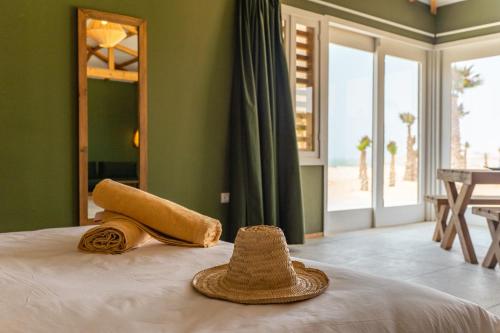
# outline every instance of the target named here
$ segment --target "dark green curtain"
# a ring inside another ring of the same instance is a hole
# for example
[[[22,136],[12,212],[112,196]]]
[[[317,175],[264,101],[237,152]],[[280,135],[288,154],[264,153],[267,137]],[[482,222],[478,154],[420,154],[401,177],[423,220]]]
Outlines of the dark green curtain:
[[[237,12],[236,49],[232,97],[231,124],[231,183],[230,218],[226,226],[226,238],[232,241],[240,227],[263,224],[279,226],[283,230],[289,244],[304,243],[304,224],[298,153],[288,71],[281,35],[281,13],[279,0],[238,0]]]

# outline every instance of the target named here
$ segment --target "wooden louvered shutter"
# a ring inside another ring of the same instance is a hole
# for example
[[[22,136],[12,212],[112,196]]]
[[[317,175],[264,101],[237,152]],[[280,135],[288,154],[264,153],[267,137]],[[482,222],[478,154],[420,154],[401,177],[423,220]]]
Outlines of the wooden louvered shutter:
[[[315,59],[316,55],[315,52],[316,28],[297,23],[295,25],[295,50],[294,54],[295,60],[295,101],[296,123],[296,132],[299,150],[304,151],[315,151],[315,100],[314,96],[316,87],[315,69],[314,67],[316,63]]]

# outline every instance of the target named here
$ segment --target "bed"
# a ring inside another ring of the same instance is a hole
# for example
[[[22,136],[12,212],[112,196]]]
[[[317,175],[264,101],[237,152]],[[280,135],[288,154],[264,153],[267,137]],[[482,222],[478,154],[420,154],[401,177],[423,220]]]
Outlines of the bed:
[[[76,227],[35,231],[0,234],[0,331],[11,332],[301,332],[481,332],[500,332],[500,319],[477,305],[426,287],[368,275],[320,263],[303,260],[306,265],[324,270],[331,279],[328,290],[316,298],[302,302],[283,305],[242,305],[207,298],[197,293],[190,285],[192,276],[202,269],[227,262],[232,252],[232,244],[222,242],[213,248],[182,248],[163,245],[152,240],[142,248],[118,256],[81,253],[75,249],[80,236],[89,227]]]

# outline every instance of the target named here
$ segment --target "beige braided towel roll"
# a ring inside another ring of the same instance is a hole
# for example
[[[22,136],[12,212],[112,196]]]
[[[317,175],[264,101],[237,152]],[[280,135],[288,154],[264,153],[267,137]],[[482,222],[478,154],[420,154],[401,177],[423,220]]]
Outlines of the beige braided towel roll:
[[[172,202],[132,187],[121,184],[106,178],[97,185],[92,194],[94,203],[107,210],[121,214],[131,218],[139,228],[146,232],[156,239],[167,244],[183,246],[200,247],[209,247],[214,245],[219,241],[222,231],[221,223],[217,220],[203,215]]]
[[[97,218],[101,224],[89,230],[81,237],[78,247],[81,251],[111,254],[120,254],[140,246],[150,239],[149,235],[138,227],[136,222],[125,216],[111,212],[106,211],[100,213]]]

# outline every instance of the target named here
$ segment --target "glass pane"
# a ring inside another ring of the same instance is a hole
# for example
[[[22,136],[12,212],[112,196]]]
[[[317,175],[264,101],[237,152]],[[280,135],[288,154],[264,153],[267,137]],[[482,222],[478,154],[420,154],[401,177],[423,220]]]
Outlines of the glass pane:
[[[295,87],[296,93],[295,100],[296,122],[296,132],[299,150],[304,151],[314,151],[314,135],[315,137],[314,120],[315,116],[314,111],[315,107],[314,102],[315,79],[314,74],[314,44],[315,28],[300,24],[296,24],[296,52],[295,56],[296,70],[296,78]]]
[[[281,33],[282,41],[283,45],[287,45],[286,34],[287,25],[287,21],[284,19],[282,19],[281,22]]]
[[[93,202],[92,192],[97,184],[102,180],[108,178],[129,186],[139,187],[140,181],[140,174],[138,170],[140,150],[138,139],[139,134],[138,83],[138,70],[140,66],[137,55],[139,51],[138,31],[137,27],[104,20],[88,19],[86,23],[87,27],[86,48],[87,52],[88,96],[88,172],[87,176],[88,184],[88,206],[87,215],[88,219],[94,219],[96,214],[104,210]]]
[[[500,167],[500,133],[497,128],[500,121],[500,93],[500,78],[497,74],[500,70],[500,56],[495,56],[452,63],[451,68],[452,75],[451,110],[451,138],[450,155],[452,168],[462,168],[481,169],[487,167]],[[500,185],[482,185],[476,187],[474,194],[485,195],[498,195],[500,191]]]
[[[329,211],[372,207],[372,151],[371,147],[372,129],[373,93],[373,53],[334,44],[330,44],[329,49],[329,132],[328,204]]]
[[[385,88],[384,107],[385,113],[384,126],[384,136],[385,140],[384,147],[384,204],[386,207],[393,206],[418,204],[419,154],[418,142],[419,138],[419,96],[420,64],[414,61],[391,56],[385,56]]]

